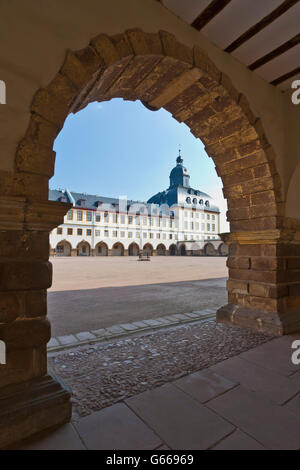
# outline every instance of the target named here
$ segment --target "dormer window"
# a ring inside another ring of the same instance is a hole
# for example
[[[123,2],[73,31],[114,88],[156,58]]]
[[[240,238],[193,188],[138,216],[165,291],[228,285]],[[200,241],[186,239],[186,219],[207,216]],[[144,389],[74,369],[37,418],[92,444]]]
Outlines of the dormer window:
[[[83,206],[85,206],[86,200],[87,199],[82,199],[84,198],[78,200],[78,205]]]
[[[67,201],[67,197],[65,196],[61,196],[59,199],[60,202],[66,203]]]
[[[99,200],[95,202],[95,206],[98,207],[100,207],[103,203],[103,202]]]

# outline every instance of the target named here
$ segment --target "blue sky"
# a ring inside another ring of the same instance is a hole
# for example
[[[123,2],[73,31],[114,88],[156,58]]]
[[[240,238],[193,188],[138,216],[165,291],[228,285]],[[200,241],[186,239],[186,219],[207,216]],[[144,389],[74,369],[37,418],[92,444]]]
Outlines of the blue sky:
[[[154,194],[169,187],[169,174],[175,163],[180,145],[184,163],[191,176],[190,180],[191,186],[208,193],[215,198],[223,213],[221,231],[229,231],[225,219],[226,204],[222,195],[222,183],[215,170],[213,161],[206,155],[202,142],[193,136],[186,125],[178,122],[164,109],[152,113],[139,102],[124,101],[120,99],[114,99],[108,102],[93,103],[75,115],[69,115],[62,130],[55,141],[54,149],[57,153],[54,177],[50,181],[50,189],[65,188],[75,191],[114,197],[125,195],[130,199],[146,201]]]

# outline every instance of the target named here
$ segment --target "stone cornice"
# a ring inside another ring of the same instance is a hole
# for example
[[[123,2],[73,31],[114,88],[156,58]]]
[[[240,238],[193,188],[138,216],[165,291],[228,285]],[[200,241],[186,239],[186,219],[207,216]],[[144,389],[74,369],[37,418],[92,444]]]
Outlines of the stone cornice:
[[[29,201],[22,197],[0,197],[0,230],[22,230],[49,231],[62,223],[63,223],[65,213],[72,207],[72,204],[53,201],[37,202]]]
[[[300,230],[290,229],[281,229],[258,231],[252,231],[236,232],[226,233],[220,234],[221,239],[228,244],[238,243],[242,245],[245,244],[263,244],[286,243],[293,243],[300,244]]]

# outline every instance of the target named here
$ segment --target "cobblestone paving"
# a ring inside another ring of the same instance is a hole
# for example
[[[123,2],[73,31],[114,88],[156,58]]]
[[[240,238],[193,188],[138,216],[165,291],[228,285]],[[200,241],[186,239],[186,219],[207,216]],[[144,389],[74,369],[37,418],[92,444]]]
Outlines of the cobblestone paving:
[[[272,337],[239,328],[217,323],[213,320],[203,320],[197,323],[186,324],[133,337],[126,337],[115,339],[107,343],[79,346],[71,350],[51,353],[49,359],[50,369],[66,383],[73,393],[73,416],[74,420],[149,389],[153,388],[192,372],[205,368],[225,359],[243,352],[271,339]]]

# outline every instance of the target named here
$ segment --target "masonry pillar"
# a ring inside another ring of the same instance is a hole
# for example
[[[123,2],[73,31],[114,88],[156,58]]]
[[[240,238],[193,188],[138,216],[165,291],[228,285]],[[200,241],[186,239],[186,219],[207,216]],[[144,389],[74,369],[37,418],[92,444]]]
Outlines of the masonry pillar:
[[[77,256],[77,249],[72,248],[71,251],[71,255],[72,257]]]
[[[217,321],[233,324],[272,334],[288,334],[300,329],[300,230],[275,230],[256,232],[245,232],[225,234],[221,237],[229,246],[229,256],[227,262],[229,270],[229,278],[227,282],[228,298],[228,304],[217,311]]]
[[[47,374],[47,355],[46,346],[51,336],[50,325],[46,317],[47,311],[47,289],[52,284],[52,266],[49,260],[49,233],[53,228],[61,223],[69,205],[55,202],[30,203],[22,198],[14,198],[2,197],[0,201],[0,338],[6,344],[6,363],[0,365],[0,449],[40,431],[66,422],[70,419],[71,413],[70,394],[53,378]]]

